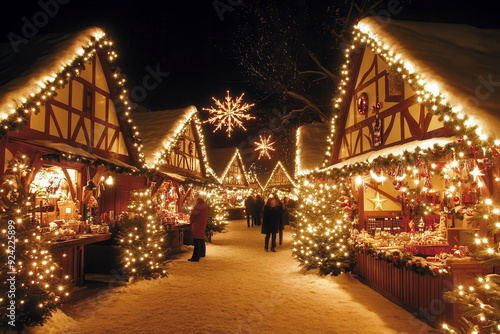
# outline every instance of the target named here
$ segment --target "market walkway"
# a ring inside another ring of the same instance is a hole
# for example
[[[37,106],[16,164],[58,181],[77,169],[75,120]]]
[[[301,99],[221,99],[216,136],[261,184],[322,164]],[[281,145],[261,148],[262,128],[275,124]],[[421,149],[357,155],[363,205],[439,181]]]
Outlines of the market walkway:
[[[213,244],[207,246],[207,257],[196,263],[186,261],[191,254],[186,253],[172,262],[168,278],[138,282],[125,287],[112,289],[97,297],[91,297],[74,307],[71,318],[61,312],[57,313],[39,333],[355,333],[426,333],[431,329],[400,308],[348,275],[342,275],[336,278],[319,276],[301,271],[291,255],[291,234],[289,230],[285,231],[285,242],[276,253],[265,253],[263,245],[263,238],[258,227],[248,228],[244,221],[230,221],[227,233],[215,235]]]

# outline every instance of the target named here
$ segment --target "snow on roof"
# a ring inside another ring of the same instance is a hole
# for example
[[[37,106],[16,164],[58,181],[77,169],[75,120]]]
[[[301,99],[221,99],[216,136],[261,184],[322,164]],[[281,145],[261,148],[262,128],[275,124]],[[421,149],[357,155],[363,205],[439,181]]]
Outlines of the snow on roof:
[[[457,138],[455,137],[444,137],[440,138],[435,138],[419,141],[414,141],[410,142],[400,145],[389,147],[379,150],[366,153],[349,159],[328,167],[323,170],[326,170],[338,168],[341,168],[345,166],[363,162],[370,162],[379,157],[390,155],[402,155],[406,151],[410,152],[415,151],[417,147],[423,150],[431,148],[435,145],[442,147],[452,142],[456,142]]]
[[[302,126],[297,131],[297,141],[296,164],[296,171],[297,175],[305,174],[310,171],[321,166],[325,150],[327,137],[329,133],[329,125],[324,123],[316,123]]]
[[[275,167],[272,172],[268,178],[266,183],[265,184],[264,189],[266,189],[269,184],[272,180],[274,175],[279,171],[279,169],[283,170],[283,171],[287,177],[288,180],[290,184],[291,185],[295,187],[296,185],[294,181],[289,174],[284,166],[281,162],[282,161],[278,161]]]
[[[494,138],[500,138],[500,95],[498,91],[500,83],[500,30],[487,30],[459,24],[429,23],[391,20],[388,24],[376,17],[368,17],[359,22],[358,28],[363,32],[379,40],[381,49],[386,49],[400,56],[404,63],[405,68],[420,75],[429,89],[443,94],[452,106],[473,117],[481,129]]]
[[[143,151],[146,163],[150,166],[154,166],[160,154],[169,149],[176,144],[175,140],[178,134],[183,130],[185,126],[193,117],[197,118],[197,109],[193,105],[182,109],[132,113],[132,118],[139,131],[143,146]]]
[[[218,178],[222,178],[225,171],[228,166],[232,162],[236,155],[238,150],[236,147],[231,147],[229,148],[223,148],[210,150],[207,155],[208,157],[209,164],[212,169]]]
[[[105,33],[99,28],[90,28],[76,33],[60,34],[50,34],[37,36],[21,46],[17,54],[10,43],[0,43],[0,119],[6,118],[12,110],[22,105],[24,100],[32,94],[36,94],[41,91],[47,81],[52,82],[57,74],[65,67],[71,64],[74,59],[83,54],[83,47],[90,45],[92,36],[99,40]]]

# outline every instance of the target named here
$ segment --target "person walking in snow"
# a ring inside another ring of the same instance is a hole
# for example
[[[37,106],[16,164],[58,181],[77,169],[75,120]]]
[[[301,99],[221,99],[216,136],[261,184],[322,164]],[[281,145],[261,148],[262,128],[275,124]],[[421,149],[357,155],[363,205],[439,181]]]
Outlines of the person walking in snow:
[[[208,206],[202,197],[196,199],[196,204],[192,210],[190,216],[191,229],[193,238],[194,246],[192,257],[187,261],[198,262],[201,257],[205,257],[205,233],[208,215]]]
[[[265,238],[265,248],[266,252],[269,251],[269,240],[272,236],[271,251],[276,252],[275,247],[276,249],[276,233],[278,232],[279,214],[278,210],[276,207],[276,200],[273,198],[269,198],[264,208],[262,226],[261,233],[266,235]]]
[[[255,201],[254,210],[254,222],[256,226],[260,226],[261,224],[262,211],[264,204],[264,202],[261,196],[259,195],[258,194]]]
[[[273,196],[276,201],[277,217],[278,223],[279,241],[279,245],[282,245],[283,235],[283,231],[284,227],[283,222],[283,216],[282,218],[283,212],[283,204],[280,200],[277,194],[273,194],[275,195]]]
[[[254,212],[255,210],[255,203],[253,198],[250,194],[245,201],[245,208],[247,219],[247,226],[250,227],[250,220],[251,222],[252,227],[254,226],[255,216]]]

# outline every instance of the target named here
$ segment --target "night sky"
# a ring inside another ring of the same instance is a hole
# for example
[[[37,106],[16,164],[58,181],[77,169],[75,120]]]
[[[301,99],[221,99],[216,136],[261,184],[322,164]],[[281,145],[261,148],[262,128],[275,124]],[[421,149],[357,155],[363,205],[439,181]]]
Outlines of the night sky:
[[[236,0],[221,0],[224,4],[233,3],[232,11],[226,11],[221,19],[214,7],[214,1],[153,1],[147,0],[135,1],[59,0],[58,7],[46,25],[39,28],[39,34],[54,32],[65,32],[91,26],[98,26],[104,29],[115,42],[119,57],[116,62],[128,79],[130,88],[141,83],[143,77],[147,74],[146,66],[170,73],[157,89],[148,92],[146,99],[137,102],[152,110],[179,108],[194,104],[199,110],[212,105],[211,95],[222,99],[228,89],[234,96],[246,91],[247,102],[252,102],[255,96],[243,77],[231,50],[231,41],[238,26],[238,11],[242,5],[238,5]],[[500,28],[495,1],[461,1],[415,0],[405,6],[401,12],[393,17],[397,19],[458,23],[463,23],[485,28]],[[56,0],[22,1],[9,3],[10,10],[2,9],[0,14],[1,42],[6,41],[9,31],[20,35],[23,24],[23,17],[32,22],[33,16],[42,9],[40,2],[52,3]],[[229,141],[224,134],[212,135],[210,125],[205,125],[208,147],[239,146],[250,138],[258,130],[262,123],[250,120],[248,133],[236,132]],[[202,110],[201,118],[206,119],[208,114]]]

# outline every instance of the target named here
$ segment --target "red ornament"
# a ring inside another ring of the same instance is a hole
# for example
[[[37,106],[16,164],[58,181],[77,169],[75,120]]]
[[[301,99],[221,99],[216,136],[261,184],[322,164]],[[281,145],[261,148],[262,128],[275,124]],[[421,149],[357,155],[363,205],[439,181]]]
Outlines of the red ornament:
[[[393,258],[394,262],[400,261],[399,260],[399,256],[394,256]]]
[[[422,265],[421,262],[416,262],[416,266],[419,267],[423,266]]]
[[[395,179],[393,182],[393,186],[394,184],[396,186],[398,183]]]
[[[358,113],[361,115],[365,115],[368,109],[368,96],[366,93],[362,93],[358,99],[357,104]]]
[[[408,269],[411,265],[411,263],[410,262],[406,262],[406,266]]]

